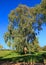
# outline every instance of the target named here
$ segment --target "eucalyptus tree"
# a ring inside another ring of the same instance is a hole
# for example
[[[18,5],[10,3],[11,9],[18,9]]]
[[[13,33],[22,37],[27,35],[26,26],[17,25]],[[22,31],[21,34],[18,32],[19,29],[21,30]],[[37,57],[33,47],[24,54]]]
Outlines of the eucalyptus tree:
[[[8,28],[8,32],[5,33],[4,37],[6,44],[9,40],[11,43],[13,48],[17,48],[15,49],[19,52],[23,52],[25,46],[28,50],[29,51],[30,50],[29,47],[29,45],[31,49],[31,46],[33,50],[34,48],[33,47],[38,46],[37,49],[39,46],[39,44],[37,44],[39,42],[36,42],[37,37],[36,37],[38,33],[42,30],[42,25],[45,23],[46,19],[46,12],[45,14],[46,8],[45,10],[46,6],[46,2],[45,4],[46,0],[43,0],[41,4],[36,6],[32,8],[31,6],[31,8],[25,5],[19,5],[16,9],[12,10],[8,16],[9,22]],[[34,43],[35,41],[36,43],[36,44]],[[38,32],[37,33],[37,31],[38,31]],[[38,40],[37,39],[37,41],[38,41]],[[32,44],[31,45],[31,43],[32,43]],[[34,45],[35,45],[36,46],[34,46]]]

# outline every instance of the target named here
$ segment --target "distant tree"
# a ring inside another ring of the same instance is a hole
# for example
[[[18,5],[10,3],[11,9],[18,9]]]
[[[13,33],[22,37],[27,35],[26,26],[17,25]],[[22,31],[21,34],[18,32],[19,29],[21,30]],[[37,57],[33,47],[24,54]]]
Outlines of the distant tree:
[[[4,46],[0,45],[0,49],[3,49],[3,47]]]
[[[45,7],[46,7],[46,4],[44,2],[46,2],[46,0],[43,0],[42,3],[40,5],[38,5],[35,7],[34,8],[30,8],[24,5],[20,5],[16,9],[11,11],[11,13],[9,14],[8,18],[9,18],[8,32],[5,33],[4,38],[6,43],[7,43],[9,40],[13,46],[17,48],[16,49],[18,52],[23,52],[23,49],[26,47],[29,52],[30,49],[29,49],[29,46],[32,46],[30,48],[32,47],[33,52],[34,51],[34,48],[37,48],[37,52],[39,48],[39,44],[36,42],[36,37],[38,33],[42,30],[42,24],[44,24],[46,20],[46,13],[45,13],[45,10],[46,10]],[[44,5],[45,4],[45,6]],[[36,31],[36,30],[38,30]],[[38,31],[38,32],[37,32]],[[32,43],[32,44],[31,44]]]
[[[42,48],[44,52],[45,50],[46,52],[46,46],[45,46]]]

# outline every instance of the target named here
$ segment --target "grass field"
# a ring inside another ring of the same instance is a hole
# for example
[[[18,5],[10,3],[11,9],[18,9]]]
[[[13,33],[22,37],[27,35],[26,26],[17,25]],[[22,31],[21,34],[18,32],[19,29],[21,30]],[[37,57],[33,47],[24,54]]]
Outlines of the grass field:
[[[11,60],[12,59],[14,61],[29,61],[27,60],[31,61],[31,58],[35,59],[36,56],[37,58],[36,59],[37,61],[41,61],[42,59],[42,58],[41,54],[44,53],[45,53],[45,57],[46,55],[46,51],[42,51],[34,54],[31,54],[21,55],[15,51],[11,50],[0,50],[0,61],[2,58],[6,60],[7,58],[7,60]]]
[[[21,55],[15,51],[11,50],[0,50],[0,57],[5,57],[9,58],[10,57],[15,57]],[[37,54],[41,54],[45,52],[46,52],[46,51],[41,51],[37,53],[36,52],[36,56]]]
[[[14,51],[10,50],[0,50],[0,57],[6,58],[10,58],[18,56],[19,54]]]

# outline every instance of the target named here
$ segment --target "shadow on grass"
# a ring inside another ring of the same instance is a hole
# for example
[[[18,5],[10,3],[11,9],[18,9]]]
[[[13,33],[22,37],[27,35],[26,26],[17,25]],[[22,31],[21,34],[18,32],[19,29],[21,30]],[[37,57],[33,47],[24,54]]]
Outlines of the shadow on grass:
[[[0,61],[2,58],[4,57],[0,57]]]

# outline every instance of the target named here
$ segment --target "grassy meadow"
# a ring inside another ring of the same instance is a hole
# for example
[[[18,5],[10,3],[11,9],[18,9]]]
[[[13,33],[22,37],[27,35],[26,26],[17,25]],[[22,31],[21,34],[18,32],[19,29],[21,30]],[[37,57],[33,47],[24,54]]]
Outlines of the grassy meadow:
[[[0,50],[0,61],[4,60],[2,61],[7,61],[20,62],[32,62],[33,59],[33,62],[43,62],[43,58],[44,59],[46,63],[46,51],[44,51],[32,54],[25,54],[23,55],[22,53],[22,55],[16,52],[17,51],[9,50]]]

